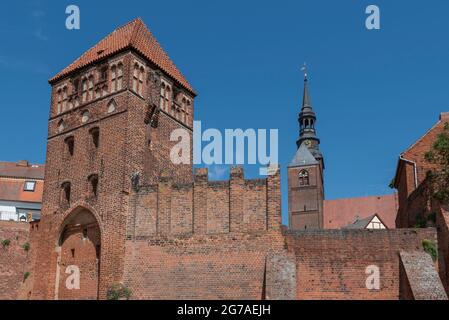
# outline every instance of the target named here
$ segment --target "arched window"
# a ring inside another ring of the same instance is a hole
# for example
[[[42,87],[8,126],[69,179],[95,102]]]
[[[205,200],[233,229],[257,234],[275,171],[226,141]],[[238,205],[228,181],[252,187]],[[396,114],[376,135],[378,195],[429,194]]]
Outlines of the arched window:
[[[121,63],[119,63],[117,69],[117,90],[121,90],[123,85],[123,64]]]
[[[304,170],[302,170],[299,174],[299,182],[300,186],[308,186],[309,184],[309,175],[308,171]]]
[[[91,139],[93,147],[97,149],[99,147],[100,139],[100,131],[98,127],[94,127],[96,128],[92,128],[89,132],[91,136]]]
[[[166,91],[165,84],[163,83],[161,84],[160,101],[160,107],[164,110],[166,111],[165,102],[165,89]]]
[[[88,177],[89,187],[89,195],[92,197],[97,197],[98,189],[98,176],[97,174],[93,174]]]
[[[143,84],[144,80],[143,82],[144,76],[144,68],[142,67],[140,68],[139,77],[139,82],[138,91],[139,95],[143,96]]]
[[[63,89],[62,106],[62,111],[64,112],[66,110],[67,104],[68,95],[67,93],[67,89],[66,85]]]
[[[166,88],[165,95],[165,99],[166,111],[169,112],[170,108],[171,91],[170,86],[167,85]],[[171,114],[173,114],[172,111]]]
[[[88,84],[89,96],[89,100],[92,100],[94,97],[94,78],[95,77],[91,76],[90,75]]]
[[[71,186],[70,182],[64,182],[61,186],[61,204],[67,206],[71,205],[70,204],[71,196]]]
[[[62,91],[60,88],[57,92],[57,114],[60,114],[61,113],[62,97]]]
[[[82,102],[86,102],[87,100],[87,79],[83,79],[82,82]]]
[[[111,67],[111,92],[115,92],[116,90],[116,85],[117,73],[117,69],[115,65]]]
[[[137,63],[134,65],[133,76],[133,91],[137,93],[138,93],[138,89],[139,73],[139,67]]]
[[[75,141],[73,136],[72,136],[65,138],[66,154],[68,154],[69,156],[73,156],[74,153]]]

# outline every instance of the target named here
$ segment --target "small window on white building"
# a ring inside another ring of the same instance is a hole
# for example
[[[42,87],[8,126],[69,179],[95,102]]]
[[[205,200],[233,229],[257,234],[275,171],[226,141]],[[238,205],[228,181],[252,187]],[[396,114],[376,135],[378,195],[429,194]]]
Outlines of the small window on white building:
[[[24,191],[33,192],[35,191],[35,187],[36,183],[35,181],[26,181],[24,185]]]

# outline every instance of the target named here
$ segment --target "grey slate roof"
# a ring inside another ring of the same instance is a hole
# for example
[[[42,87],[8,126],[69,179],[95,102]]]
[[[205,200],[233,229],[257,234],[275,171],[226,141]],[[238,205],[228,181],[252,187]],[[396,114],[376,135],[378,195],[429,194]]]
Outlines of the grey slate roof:
[[[291,167],[304,166],[318,164],[318,162],[304,143],[302,143],[300,147],[297,151],[294,157],[288,166]]]

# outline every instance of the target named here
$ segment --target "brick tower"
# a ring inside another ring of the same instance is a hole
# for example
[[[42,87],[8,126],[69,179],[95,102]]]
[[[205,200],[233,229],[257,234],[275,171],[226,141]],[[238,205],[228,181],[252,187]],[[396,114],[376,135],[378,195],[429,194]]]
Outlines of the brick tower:
[[[319,148],[320,141],[316,134],[315,123],[316,125],[316,115],[312,107],[308,90],[308,81],[307,74],[305,74],[304,81],[304,91],[302,107],[299,117],[300,134],[297,143],[297,152],[288,167],[288,195],[289,217],[289,227],[293,230],[323,229],[323,209],[324,191],[323,180],[324,160]]]
[[[191,164],[174,165],[170,160],[170,150],[178,141],[170,142],[170,134],[176,129],[185,129],[192,138],[194,90],[139,18],[117,29],[90,49],[49,81],[52,87],[52,95],[48,131],[47,154],[42,214],[39,233],[38,252],[35,268],[36,278],[32,296],[37,299],[105,299],[108,287],[123,281],[124,258],[127,222],[133,190],[138,189],[140,185],[157,183],[162,173],[178,183],[189,183],[193,181]],[[67,287],[77,287],[77,281],[67,277],[74,276],[79,272],[83,286],[78,290],[71,290]]]

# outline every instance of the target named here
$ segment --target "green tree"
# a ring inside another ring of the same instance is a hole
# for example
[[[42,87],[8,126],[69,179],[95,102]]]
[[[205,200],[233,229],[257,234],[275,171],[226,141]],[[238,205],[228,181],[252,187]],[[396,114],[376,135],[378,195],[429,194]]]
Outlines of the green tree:
[[[445,204],[449,203],[449,124],[445,123],[443,132],[439,134],[430,151],[426,152],[424,156],[425,160],[430,163],[435,165],[435,168],[427,173],[427,177],[431,183],[432,191],[432,196],[437,200]]]

